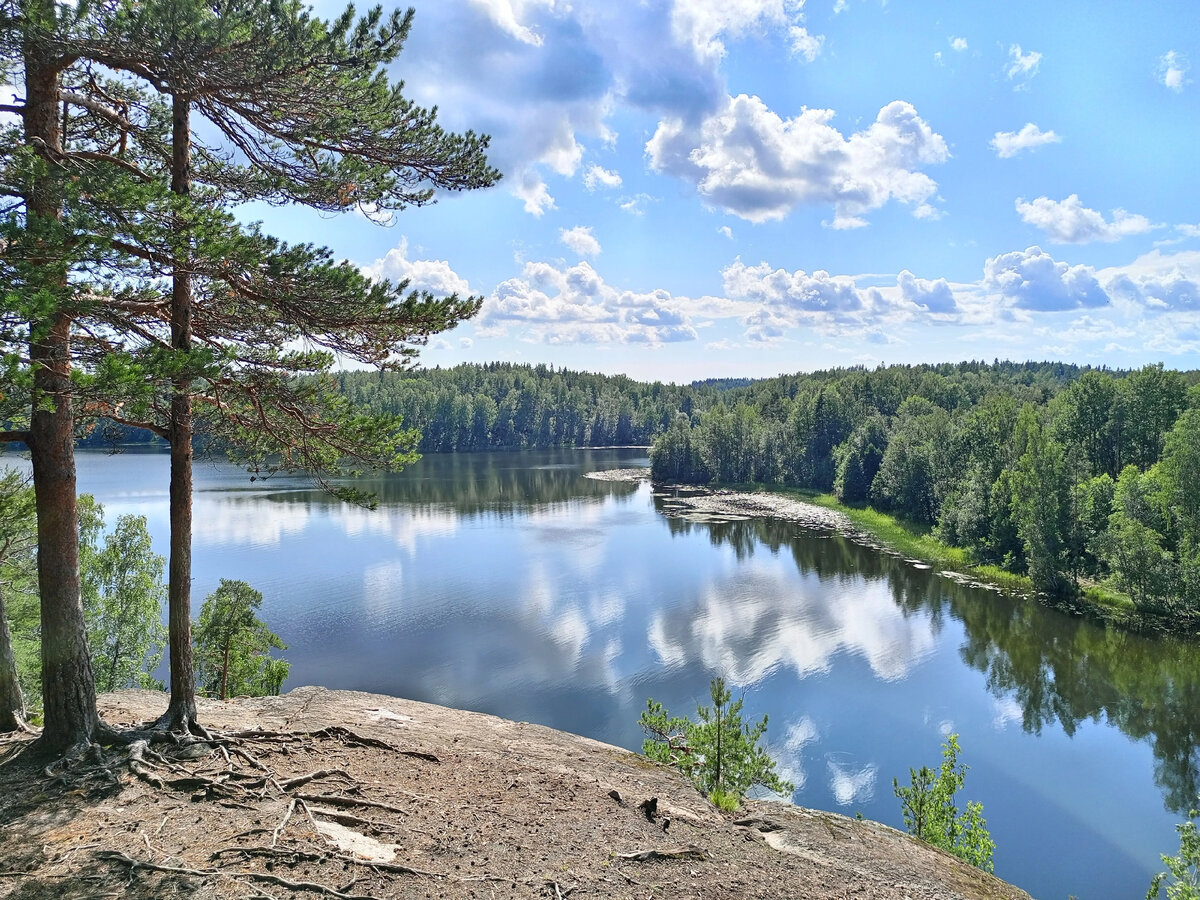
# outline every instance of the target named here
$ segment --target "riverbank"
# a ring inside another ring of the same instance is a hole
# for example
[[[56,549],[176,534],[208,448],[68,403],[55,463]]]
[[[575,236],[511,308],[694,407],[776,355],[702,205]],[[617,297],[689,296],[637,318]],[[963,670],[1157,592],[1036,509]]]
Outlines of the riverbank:
[[[870,508],[844,505],[833,496],[803,489],[754,485],[709,486],[683,485],[653,485],[654,492],[665,512],[695,522],[718,522],[758,517],[771,517],[793,522],[803,527],[834,531],[854,542],[900,559],[918,569],[935,569],[939,575],[963,584],[1034,600],[1059,611],[1137,632],[1171,634],[1186,638],[1198,637],[1196,620],[1148,614],[1137,610],[1128,598],[1092,584],[1073,597],[1053,597],[1035,591],[1031,579],[993,566],[973,564],[967,550],[942,543],[929,533],[917,531],[901,520]],[[650,481],[650,468],[632,468],[589,473],[586,477],[602,480]]]
[[[918,896],[932,900],[1029,900],[1026,893],[888,826],[780,803],[749,802],[733,816],[716,811],[680,774],[620,748],[538,726],[374,694],[304,687],[281,697],[199,702],[202,723],[234,738],[146,760],[133,768],[112,757],[108,768],[81,769],[56,782],[9,749],[0,767],[0,897],[271,897],[474,897],[761,898],[866,896],[886,900]],[[165,694],[130,690],[100,698],[101,712],[109,723],[150,721],[165,708]]]

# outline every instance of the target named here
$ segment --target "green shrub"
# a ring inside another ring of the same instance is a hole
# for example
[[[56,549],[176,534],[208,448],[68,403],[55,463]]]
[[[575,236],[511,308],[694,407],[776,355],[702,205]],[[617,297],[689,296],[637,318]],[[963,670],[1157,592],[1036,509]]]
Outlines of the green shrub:
[[[954,795],[962,788],[968,766],[958,764],[959,745],[957,734],[950,734],[943,746],[943,762],[936,771],[923,766],[918,770],[910,769],[910,786],[901,788],[897,779],[893,779],[894,792],[901,802],[905,825],[910,833],[927,843],[945,850],[975,866],[989,872],[993,871],[992,857],[995,845],[988,832],[980,803],[968,802],[965,811],[959,814]]]
[[[638,722],[648,736],[642,750],[648,758],[677,767],[719,808],[731,811],[739,806],[748,789],[757,785],[780,794],[791,794],[793,786],[779,777],[775,771],[775,762],[759,744],[767,726],[767,716],[753,727],[742,721],[742,698],[734,702],[723,678],[714,678],[709,687],[713,707],[699,706],[697,712],[698,720],[670,716],[661,704],[651,699]]]
[[[1180,838],[1180,850],[1178,856],[1160,855],[1168,870],[1154,876],[1146,896],[1147,900],[1153,900],[1159,896],[1163,883],[1167,877],[1174,878],[1173,883],[1166,885],[1166,893],[1168,900],[1200,900],[1200,837],[1195,820],[1199,813],[1194,809],[1189,812],[1189,821],[1176,825]]]

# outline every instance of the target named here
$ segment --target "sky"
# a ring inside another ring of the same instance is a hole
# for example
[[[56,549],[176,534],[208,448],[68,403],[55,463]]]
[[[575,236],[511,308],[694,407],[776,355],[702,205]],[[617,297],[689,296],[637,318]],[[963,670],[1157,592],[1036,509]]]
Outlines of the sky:
[[[1157,361],[1176,368],[1200,368],[1200,5],[1193,0],[1113,3],[1037,0],[418,0],[410,41],[391,71],[417,103],[437,106],[444,127],[491,134],[490,160],[504,175],[499,185],[403,211],[385,228],[359,213],[330,217],[297,210],[249,210],[281,238],[323,243],[377,277],[404,278],[435,293],[468,292],[486,298],[476,318],[432,339],[420,358],[426,366],[498,360],[538,363],[678,382],[711,377],[760,377],[839,366],[999,359],[1049,359],[1126,369]],[[317,12],[332,16],[339,8],[322,1]]]

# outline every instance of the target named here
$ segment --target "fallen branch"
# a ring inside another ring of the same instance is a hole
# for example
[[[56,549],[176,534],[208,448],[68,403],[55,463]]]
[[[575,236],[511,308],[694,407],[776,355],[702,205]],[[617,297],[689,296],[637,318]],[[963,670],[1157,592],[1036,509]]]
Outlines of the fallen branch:
[[[706,860],[710,858],[708,851],[700,847],[692,845],[686,847],[663,850],[652,849],[615,854],[616,859],[634,861],[667,860],[691,859]]]

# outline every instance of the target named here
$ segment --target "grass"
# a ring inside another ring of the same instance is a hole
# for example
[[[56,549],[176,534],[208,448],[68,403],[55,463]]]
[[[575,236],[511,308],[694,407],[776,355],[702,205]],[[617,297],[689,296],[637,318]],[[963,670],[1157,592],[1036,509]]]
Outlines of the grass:
[[[997,566],[975,564],[968,550],[943,543],[932,535],[928,527],[892,516],[869,507],[843,504],[833,495],[800,488],[768,488],[773,492],[789,494],[812,504],[844,514],[854,527],[870,534],[880,542],[906,557],[919,560],[939,568],[963,573],[980,580],[995,584],[1006,590],[1031,595],[1035,593],[1031,580],[1027,577],[1007,571]],[[1138,615],[1135,605],[1129,597],[1105,585],[1092,583],[1083,586],[1082,593],[1074,600],[1078,611],[1115,624],[1130,626]],[[762,485],[734,485],[739,490],[763,490]]]

